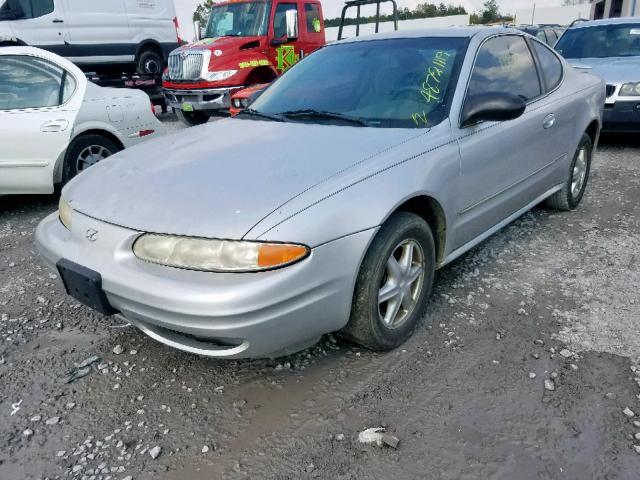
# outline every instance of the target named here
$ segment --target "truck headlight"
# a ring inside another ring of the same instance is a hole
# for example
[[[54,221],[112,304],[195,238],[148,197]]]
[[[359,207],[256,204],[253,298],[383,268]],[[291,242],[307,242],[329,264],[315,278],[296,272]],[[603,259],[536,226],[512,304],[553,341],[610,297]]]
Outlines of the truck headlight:
[[[213,82],[216,81],[220,81],[225,80],[231,77],[237,73],[237,70],[227,70],[223,71],[219,71],[207,72],[204,75],[204,80]]]
[[[224,240],[153,234],[143,234],[136,241],[133,246],[134,255],[141,260],[156,264],[177,268],[207,272],[256,272],[270,270],[291,265],[304,259],[310,254],[310,249],[305,245]]]
[[[61,196],[59,202],[59,208],[58,210],[60,222],[69,230],[71,230],[72,220],[72,214],[73,210],[70,204]]]
[[[620,96],[640,96],[640,82],[636,83],[627,83],[622,86],[620,92]]]

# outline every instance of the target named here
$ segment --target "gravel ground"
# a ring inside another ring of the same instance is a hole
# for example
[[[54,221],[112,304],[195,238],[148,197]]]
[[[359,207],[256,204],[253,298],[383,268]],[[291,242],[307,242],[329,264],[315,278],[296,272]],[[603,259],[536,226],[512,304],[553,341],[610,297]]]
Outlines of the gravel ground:
[[[640,475],[640,163],[639,143],[623,137],[606,137],[595,160],[590,189],[579,211],[559,214],[539,207],[437,274],[437,286],[422,325],[405,347],[387,354],[373,354],[327,336],[315,347],[282,360],[214,361],[177,352],[152,341],[136,331],[92,312],[64,295],[56,277],[41,264],[33,246],[33,231],[39,220],[56,208],[57,197],[16,196],[0,198],[0,479],[82,478],[89,479],[334,479],[638,479]],[[370,427],[381,427],[401,441],[396,447],[359,444],[358,433]],[[168,115],[164,119],[173,131],[181,127]]]

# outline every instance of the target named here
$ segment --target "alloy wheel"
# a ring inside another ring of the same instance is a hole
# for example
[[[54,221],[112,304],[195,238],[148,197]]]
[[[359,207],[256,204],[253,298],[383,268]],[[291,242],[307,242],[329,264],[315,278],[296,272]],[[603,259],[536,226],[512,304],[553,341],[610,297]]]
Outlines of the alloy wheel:
[[[587,173],[587,169],[588,165],[587,160],[587,152],[586,148],[582,147],[579,152],[574,166],[572,174],[571,193],[574,199],[578,197],[583,188]]]
[[[80,172],[94,165],[100,161],[112,155],[112,152],[108,149],[100,145],[92,145],[82,150],[78,156],[76,164],[77,172]]]
[[[378,311],[382,322],[388,329],[394,329],[402,326],[415,310],[424,285],[425,263],[425,256],[422,248],[417,241],[410,239],[404,241],[397,245],[388,259],[378,295]]]

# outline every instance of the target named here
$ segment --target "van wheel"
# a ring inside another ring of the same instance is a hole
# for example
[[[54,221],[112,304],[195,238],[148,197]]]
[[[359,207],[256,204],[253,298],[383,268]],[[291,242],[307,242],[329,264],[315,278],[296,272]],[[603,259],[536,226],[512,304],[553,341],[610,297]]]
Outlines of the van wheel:
[[[164,69],[164,59],[160,54],[152,50],[145,50],[139,54],[136,64],[136,73],[140,74],[157,75],[161,74]]]
[[[562,189],[554,194],[546,200],[547,206],[553,209],[567,211],[574,210],[580,203],[584,195],[588,183],[591,165],[593,149],[592,143],[590,138],[585,132],[581,139],[569,169]]]
[[[399,346],[410,337],[424,313],[426,302],[432,288],[435,271],[435,244],[430,226],[420,217],[407,211],[395,214],[383,225],[373,241],[366,255],[359,272],[356,284],[350,320],[346,327],[339,333],[344,337],[370,349],[378,351],[390,350]]]
[[[210,115],[206,112],[200,111],[186,112],[182,110],[175,110],[178,117],[185,125],[190,126],[195,126],[207,123],[210,119]]]
[[[65,185],[78,174],[104,159],[122,150],[123,149],[110,140],[100,135],[92,134],[87,134],[79,137],[72,141],[65,156],[62,179],[62,185]]]

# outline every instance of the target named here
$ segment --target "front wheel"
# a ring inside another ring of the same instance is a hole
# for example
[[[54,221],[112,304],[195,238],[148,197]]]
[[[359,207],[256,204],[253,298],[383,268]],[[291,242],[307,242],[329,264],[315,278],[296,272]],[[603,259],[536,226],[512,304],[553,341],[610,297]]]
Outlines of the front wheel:
[[[160,54],[152,50],[147,50],[140,53],[136,62],[136,74],[157,75],[161,74],[164,68],[164,59]]]
[[[211,117],[208,113],[201,111],[186,112],[182,110],[176,110],[176,113],[179,119],[186,125],[190,127],[199,125],[207,123]]]
[[[401,212],[393,215],[380,229],[368,251],[360,269],[356,284],[350,320],[346,327],[340,333],[348,339],[373,350],[380,351],[390,350],[401,345],[410,337],[424,313],[426,302],[432,288],[435,271],[435,245],[431,229],[421,217],[407,212]]]
[[[546,200],[546,204],[551,208],[558,210],[570,211],[576,209],[583,197],[588,183],[590,173],[593,150],[591,139],[587,134],[583,134],[569,169],[562,189],[554,194]]]
[[[65,185],[78,174],[102,160],[122,150],[121,148],[112,141],[100,135],[92,134],[80,136],[71,142],[66,154],[63,168],[62,185]]]

